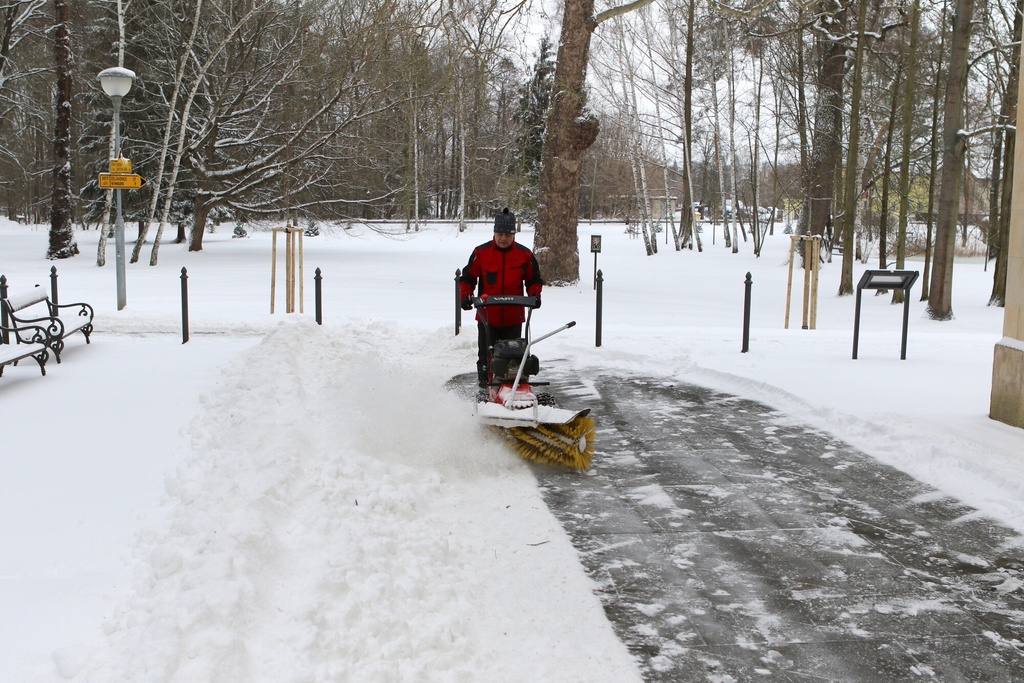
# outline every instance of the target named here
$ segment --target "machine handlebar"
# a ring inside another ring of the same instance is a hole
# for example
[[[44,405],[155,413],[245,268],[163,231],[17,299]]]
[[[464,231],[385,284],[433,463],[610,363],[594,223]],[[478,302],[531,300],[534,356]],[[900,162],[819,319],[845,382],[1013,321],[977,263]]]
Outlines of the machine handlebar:
[[[530,308],[536,308],[537,304],[537,297],[531,296],[492,295],[483,297],[474,297],[472,301],[475,308],[483,308],[493,306],[518,306]]]

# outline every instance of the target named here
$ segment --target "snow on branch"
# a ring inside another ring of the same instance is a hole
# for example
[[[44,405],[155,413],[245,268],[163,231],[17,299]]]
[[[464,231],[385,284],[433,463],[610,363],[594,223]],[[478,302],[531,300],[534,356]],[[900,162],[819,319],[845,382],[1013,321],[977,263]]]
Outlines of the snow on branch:
[[[636,0],[626,4],[610,8],[599,13],[594,20],[594,26],[598,25],[608,20],[627,13],[645,6],[651,4],[654,0]]]

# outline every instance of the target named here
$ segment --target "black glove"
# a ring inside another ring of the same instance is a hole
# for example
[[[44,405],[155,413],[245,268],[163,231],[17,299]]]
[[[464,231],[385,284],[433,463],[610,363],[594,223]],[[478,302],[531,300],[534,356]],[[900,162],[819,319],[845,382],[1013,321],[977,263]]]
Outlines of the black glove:
[[[541,306],[541,297],[539,294],[534,297],[535,299],[535,303],[534,308],[538,310]]]
[[[468,311],[472,310],[473,306],[472,299],[471,297],[466,297],[462,299],[460,306],[463,310]]]

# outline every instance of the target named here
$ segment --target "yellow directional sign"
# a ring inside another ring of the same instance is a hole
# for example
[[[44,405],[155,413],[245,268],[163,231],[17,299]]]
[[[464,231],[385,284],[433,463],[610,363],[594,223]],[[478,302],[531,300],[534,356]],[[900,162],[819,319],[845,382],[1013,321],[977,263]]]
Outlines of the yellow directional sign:
[[[136,174],[122,173],[112,174],[99,173],[99,187],[102,189],[138,189],[144,186],[146,182],[144,178]]]
[[[130,160],[122,158],[112,159],[111,158],[109,170],[111,174],[132,174],[132,163]]]

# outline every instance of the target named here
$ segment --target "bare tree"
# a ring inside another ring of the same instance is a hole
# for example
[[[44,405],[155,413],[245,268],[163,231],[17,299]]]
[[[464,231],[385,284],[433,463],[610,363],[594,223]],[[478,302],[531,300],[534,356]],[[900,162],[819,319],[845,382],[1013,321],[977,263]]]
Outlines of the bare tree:
[[[798,232],[804,234],[826,235],[831,239],[836,239],[831,231],[835,181],[841,158],[842,106],[843,83],[845,72],[846,48],[843,39],[847,18],[847,9],[827,0],[821,0],[817,5],[818,14],[812,28],[817,54],[817,96],[815,100],[806,196],[800,216]]]
[[[951,49],[943,103],[942,164],[934,261],[931,277],[927,314],[934,320],[949,320],[953,318],[952,303],[952,282],[957,218],[966,145],[965,132],[962,128],[964,117],[964,102],[968,73],[968,53],[975,0],[955,0]]]
[[[196,0],[190,33],[177,57],[178,62],[165,120],[163,137],[158,153],[157,174],[152,184],[153,189],[148,213],[141,227],[130,260],[131,264],[137,262],[158,207],[166,166],[166,161],[170,152],[170,143],[175,121],[179,114],[178,103],[183,85],[186,67],[193,56],[193,48],[200,25],[200,18],[203,6],[203,0]],[[160,235],[166,221],[170,206],[168,201],[160,226]],[[176,156],[174,165],[175,171],[180,167],[180,157]],[[154,246],[153,264],[155,264],[158,247]],[[173,193],[169,187],[166,196],[171,197]],[[173,179],[170,185],[173,189]]]
[[[906,75],[902,107],[902,145],[899,176],[899,209],[896,260],[896,269],[905,268],[906,244],[910,207],[910,195],[911,177],[910,168],[913,131],[915,94],[917,89],[914,85],[916,81],[918,60],[917,49],[920,30],[920,0],[913,0],[910,9],[910,34],[908,48],[905,55],[906,63]],[[906,292],[902,289],[893,289],[892,304],[903,304]]]
[[[849,130],[848,154],[845,175],[844,201],[842,219],[842,233],[843,247],[842,271],[838,295],[846,295],[853,293],[854,226],[859,192],[857,166],[860,154],[859,140],[860,136],[860,109],[862,90],[862,79],[865,45],[867,38],[865,30],[868,2],[861,2],[858,15],[853,84],[851,98],[851,112]]]
[[[543,154],[540,180],[541,202],[535,236],[535,251],[546,280],[552,285],[576,283],[579,279],[578,228],[579,189],[583,155],[596,139],[599,131],[598,119],[586,106],[586,77],[592,33],[601,22],[648,4],[654,0],[639,0],[607,10],[594,17],[594,0],[565,0],[560,41],[555,69],[552,104]]]
[[[1007,124],[1017,119],[1017,97],[1020,75],[1020,45],[1024,20],[1024,0],[1016,0],[1014,7],[1012,26],[1012,41],[1007,61],[1007,78],[995,128],[998,142],[994,153],[1003,155],[995,158],[993,176],[992,213],[995,219],[990,222],[990,233],[993,239],[992,248],[997,256],[993,275],[993,287],[989,302],[990,305],[1005,306],[1008,265],[1010,202],[1013,187],[1016,128]],[[1002,169],[1000,174],[995,169]]]

